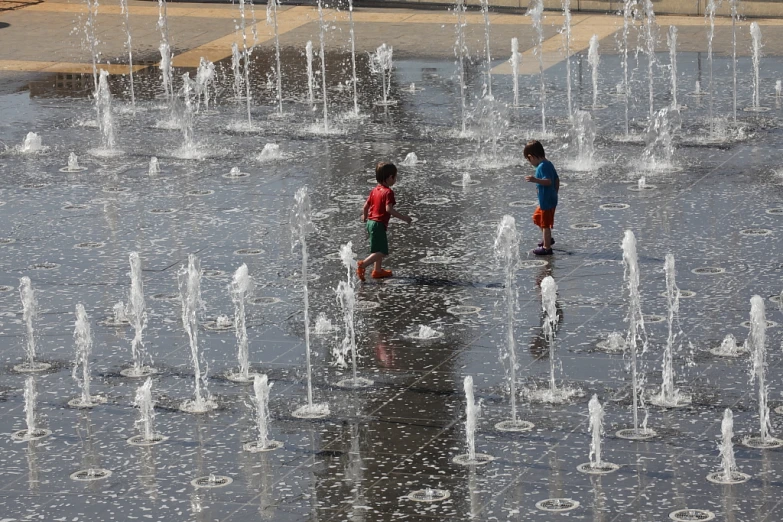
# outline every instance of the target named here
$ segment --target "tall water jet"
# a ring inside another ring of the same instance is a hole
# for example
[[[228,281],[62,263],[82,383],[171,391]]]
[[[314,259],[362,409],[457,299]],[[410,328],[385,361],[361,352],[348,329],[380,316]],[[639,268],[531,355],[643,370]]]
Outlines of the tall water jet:
[[[247,39],[246,21],[245,12],[245,0],[239,0],[238,4],[240,15],[240,28],[242,36],[243,50],[242,56],[243,58],[243,83],[245,88],[245,92],[244,96],[246,103],[247,126],[248,130],[252,129],[251,110],[251,94],[249,74],[250,61],[250,57],[253,48],[248,46]],[[276,0],[273,0],[267,4],[267,16],[269,19],[269,14],[270,4],[276,5]],[[279,102],[282,103],[282,98]]]
[[[98,71],[97,66],[99,58],[99,54],[97,49],[98,43],[96,32],[96,28],[99,4],[98,0],[86,0],[87,14],[87,19],[84,27],[84,31],[91,57],[93,81],[93,89],[97,91],[98,83]]]
[[[50,368],[52,364],[36,361],[36,346],[35,331],[33,323],[37,317],[38,309],[36,297],[29,277],[25,276],[20,279],[20,285],[19,289],[23,310],[23,315],[22,319],[25,325],[26,331],[25,351],[26,353],[26,362],[14,366],[14,369],[19,372],[37,372],[46,370]]]
[[[491,73],[492,65],[490,39],[489,1],[490,0],[480,0],[481,11],[482,11],[484,22],[486,61],[486,92],[488,97],[492,98],[492,71]]]
[[[135,427],[139,430],[139,434],[131,437],[127,441],[129,444],[137,446],[149,446],[159,444],[169,438],[154,430],[155,402],[152,396],[152,380],[149,376],[146,381],[136,390],[135,397],[133,405],[139,409],[139,417],[135,422]]]
[[[564,20],[562,29],[563,43],[565,52],[566,74],[567,101],[568,107],[568,115],[569,119],[573,113],[572,98],[572,92],[571,65],[570,60],[571,54],[571,10],[570,8],[571,0],[562,0],[562,7]]]
[[[313,104],[315,100],[314,93],[314,85],[313,62],[313,54],[312,41],[308,40],[305,47],[306,51],[307,76],[308,78],[308,100],[310,104]]]
[[[654,71],[657,63],[656,56],[657,30],[657,25],[652,0],[643,0],[643,4],[645,20],[645,29],[644,36],[646,44],[646,49],[648,69],[649,114],[649,119],[652,120],[655,112],[654,107]]]
[[[325,49],[325,38],[326,24],[323,15],[323,11],[322,0],[318,0],[317,5],[319,20],[319,32],[320,50],[319,55],[321,66],[322,94],[323,100],[323,116],[324,120],[323,125],[323,131],[327,133],[329,129],[326,78]]]
[[[461,135],[465,136],[467,131],[467,106],[466,95],[465,72],[465,61],[467,53],[467,47],[465,41],[465,28],[467,24],[465,16],[466,8],[464,0],[456,0],[454,12],[457,18],[456,25],[456,31],[455,54],[457,58],[458,69],[457,72],[460,90],[461,110]]]
[[[353,89],[354,117],[359,117],[359,114],[357,82],[356,61],[355,36],[353,14],[353,0],[348,0],[349,10],[348,8],[349,20],[349,27],[351,46],[352,84]]]
[[[108,71],[101,69],[100,72],[98,86],[95,93],[96,101],[97,120],[102,139],[102,152],[113,152],[116,148],[116,140],[114,130],[114,122],[111,108],[112,98],[108,83]]]
[[[680,291],[675,282],[675,260],[673,254],[666,254],[664,268],[666,284],[666,290],[668,330],[667,342],[664,351],[662,369],[662,383],[660,393],[651,397],[651,402],[657,406],[666,407],[682,407],[691,403],[691,396],[680,392],[675,386],[674,381],[673,354],[676,342],[679,351],[680,345],[679,338],[681,331],[675,332],[675,322],[679,330],[679,309]]]
[[[543,0],[532,0],[531,7],[528,8],[527,15],[531,16],[532,21],[537,37],[535,51],[534,51],[538,59],[539,67],[540,91],[541,117],[541,131],[543,136],[546,136],[546,92],[544,72],[543,53],[543,44],[544,38],[542,21],[543,11]]]
[[[97,405],[105,402],[105,398],[98,396],[92,396],[90,393],[90,359],[92,348],[92,340],[90,324],[85,310],[83,304],[76,304],[76,317],[74,333],[75,345],[76,351],[75,360],[72,372],[72,376],[81,389],[81,393],[80,397],[73,399],[68,402],[69,406],[77,408],[91,408]]]
[[[732,61],[733,83],[733,121],[736,125],[737,117],[737,40],[736,25],[739,17],[738,8],[738,4],[739,0],[728,0],[729,2],[732,21]],[[711,85],[710,90],[713,90]]]
[[[187,266],[182,266],[178,272],[178,283],[182,310],[181,315],[182,322],[189,340],[192,361],[194,369],[194,399],[184,401],[180,406],[181,410],[190,413],[205,413],[217,408],[217,403],[212,399],[207,387],[207,369],[202,373],[201,367],[202,363],[202,358],[199,352],[198,341],[199,315],[204,306],[201,296],[200,286],[202,273],[199,259],[193,254],[189,254]]]
[[[509,61],[511,65],[512,71],[513,93],[513,107],[519,107],[519,66],[521,62],[521,55],[519,52],[519,44],[518,39],[515,37],[511,39],[511,56]]]
[[[575,154],[572,159],[566,162],[569,169],[582,172],[590,172],[601,164],[595,160],[595,149],[596,127],[590,112],[578,109],[574,111],[572,119],[572,125],[569,136],[571,142],[570,146],[573,147]]]
[[[279,4],[279,0],[267,0],[267,24],[273,25],[275,46],[276,70],[277,105],[278,115],[282,115],[283,111],[282,104],[282,90],[281,69],[280,50],[278,26],[277,13],[277,9]]]
[[[594,109],[598,108],[597,98],[598,100],[598,69],[600,60],[599,49],[599,42],[598,35],[594,34],[590,39],[588,53],[588,63],[591,68],[591,73],[593,93],[592,100],[592,108]]]
[[[53,433],[49,430],[41,428],[36,425],[36,415],[37,393],[35,380],[33,376],[28,376],[25,381],[24,392],[24,406],[26,429],[18,430],[11,435],[13,439],[19,441],[30,441],[43,438]]]
[[[752,38],[752,53],[753,75],[753,96],[752,107],[748,110],[759,112],[769,109],[760,105],[760,61],[762,45],[761,37],[762,37],[760,28],[757,22],[751,22],[750,31]]]
[[[308,270],[307,234],[314,230],[310,200],[307,187],[305,186],[296,191],[295,202],[290,221],[291,225],[292,249],[301,246],[302,265],[301,276],[303,291],[303,308],[306,362],[307,403],[294,411],[292,415],[303,418],[318,418],[328,416],[330,407],[325,403],[314,403],[313,397],[309,315]],[[327,91],[324,90],[324,98]],[[321,9],[319,0],[319,11]]]
[[[667,37],[667,42],[669,47],[670,59],[670,86],[672,102],[671,107],[677,110],[683,109],[679,106],[677,98],[678,83],[677,74],[677,42],[678,30],[676,26],[672,25],[669,29]]]
[[[256,440],[244,444],[244,450],[251,452],[262,452],[271,451],[282,447],[283,443],[269,438],[269,423],[270,417],[268,404],[270,391],[273,383],[268,382],[268,377],[264,374],[255,374],[253,380],[254,395],[253,400],[256,416],[256,426],[257,436]]]
[[[145,365],[145,361],[148,357],[143,341],[143,333],[147,324],[147,315],[143,287],[141,260],[137,252],[130,252],[129,259],[131,284],[128,302],[125,309],[125,315],[134,330],[134,336],[131,343],[133,366],[121,371],[122,376],[138,378],[158,373],[154,368]]]
[[[135,107],[135,94],[133,76],[133,50],[130,24],[129,17],[129,9],[127,4],[127,0],[120,0],[121,12],[123,16],[123,25],[126,35],[126,46],[128,54],[129,86],[129,90],[132,106]]]
[[[604,409],[598,399],[597,395],[594,394],[588,404],[589,414],[589,424],[588,429],[591,433],[591,437],[589,455],[589,462],[580,465],[576,468],[582,472],[590,474],[605,474],[610,473],[619,469],[618,465],[602,460],[602,438],[604,434],[603,419],[604,421]]]
[[[172,64],[173,54],[170,48],[167,13],[167,0],[158,0],[158,17],[157,26],[161,35],[161,42],[159,48],[161,59],[159,66],[161,73],[162,83],[166,99],[171,100],[174,95],[172,76]]]
[[[718,7],[722,2],[722,0],[708,0],[705,10],[705,15],[709,21],[709,26],[707,39],[708,47],[708,63],[709,85],[709,114],[710,136],[714,136],[714,112],[713,108],[714,104],[713,66],[713,45],[715,26],[715,15]]]
[[[227,378],[235,382],[248,383],[252,382],[256,374],[251,375],[248,348],[248,339],[245,308],[246,302],[254,287],[254,283],[249,274],[247,265],[243,263],[234,273],[229,289],[235,312],[233,324],[237,341],[237,348],[238,370],[228,373]]]
[[[533,428],[533,424],[526,421],[518,420],[516,403],[517,395],[517,380],[516,376],[517,366],[516,345],[514,332],[515,314],[517,303],[516,270],[519,263],[519,239],[514,218],[509,215],[504,215],[497,228],[494,244],[494,252],[505,273],[506,326],[507,332],[505,347],[500,347],[500,359],[506,373],[510,395],[511,419],[496,424],[496,428],[503,431],[527,431]]]
[[[647,339],[641,307],[641,296],[639,286],[640,277],[635,236],[632,231],[626,229],[622,243],[625,285],[628,290],[628,313],[626,318],[629,324],[626,340],[626,349],[630,356],[630,366],[632,382],[632,394],[633,428],[620,430],[616,433],[618,437],[630,439],[646,439],[655,436],[656,432],[647,426],[647,413],[641,393],[644,385],[644,375],[639,375],[638,364],[639,343],[642,342],[641,353],[646,351]],[[639,408],[644,409],[644,416],[640,424],[639,417]]]
[[[206,111],[209,111],[209,105],[211,96],[210,89],[210,85],[214,85],[216,80],[216,73],[214,63],[201,57],[199,66],[197,70],[195,82],[197,103],[196,109],[199,110],[203,99],[204,106]]]
[[[372,73],[380,75],[382,83],[382,101],[376,102],[376,105],[385,106],[397,104],[396,102],[388,99],[389,92],[391,87],[393,64],[393,48],[384,43],[376,49],[376,52],[370,55],[370,69]]]
[[[239,101],[244,99],[244,82],[242,70],[242,58],[240,54],[238,46],[235,41],[232,45],[232,57],[231,64],[233,81],[232,85],[234,94],[234,100]]]
[[[193,82],[190,78],[190,73],[184,73],[182,77],[183,79],[183,93],[184,105],[180,122],[180,126],[183,137],[183,144],[180,150],[182,156],[188,157],[192,157],[196,150],[194,140],[194,119],[193,94]]]
[[[766,357],[766,338],[767,322],[765,312],[765,306],[763,298],[755,294],[751,299],[750,324],[750,331],[747,342],[751,352],[750,384],[757,383],[758,389],[758,404],[760,431],[758,436],[748,436],[743,439],[743,445],[755,448],[773,448],[783,445],[783,441],[773,437],[770,433],[771,427],[768,403],[768,395],[769,389],[766,379],[767,362]]]
[[[638,165],[639,169],[654,171],[675,171],[680,169],[676,164],[674,158],[674,137],[681,127],[681,119],[679,111],[671,107],[665,107],[655,113],[648,123],[645,139],[646,145]]]
[[[633,23],[635,9],[637,4],[637,0],[625,0],[623,7],[622,53],[623,88],[624,104],[625,135],[627,138],[630,134],[629,119],[629,111],[631,92],[629,77],[628,56],[629,52],[629,41],[628,43],[629,30]]]
[[[357,364],[358,352],[355,331],[355,309],[356,299],[354,290],[353,275],[356,266],[351,241],[341,247],[340,252],[341,260],[347,272],[347,280],[339,283],[336,291],[337,301],[343,312],[345,334],[339,348],[333,351],[336,357],[336,365],[343,368],[347,367],[346,356],[351,355],[352,377],[339,381],[336,385],[346,388],[363,388],[373,384],[372,380],[357,376]]]
[[[480,403],[476,403],[474,398],[473,381],[472,375],[464,377],[464,389],[466,397],[466,439],[467,453],[455,456],[452,461],[458,464],[470,466],[481,465],[486,464],[495,459],[490,455],[476,452],[475,447],[475,435],[478,419],[480,415],[481,407]]]
[[[721,442],[718,446],[721,459],[720,471],[711,473],[707,476],[707,480],[714,483],[723,484],[732,484],[743,483],[750,479],[750,476],[739,471],[735,460],[733,444],[733,414],[730,408],[725,409],[721,425]]]

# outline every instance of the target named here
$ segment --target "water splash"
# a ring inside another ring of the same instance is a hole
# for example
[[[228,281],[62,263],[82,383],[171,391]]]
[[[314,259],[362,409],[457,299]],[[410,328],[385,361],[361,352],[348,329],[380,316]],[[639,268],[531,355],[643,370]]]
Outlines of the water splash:
[[[194,399],[185,401],[181,404],[180,409],[190,413],[204,413],[217,408],[216,402],[212,399],[207,387],[207,369],[202,373],[202,357],[199,352],[198,341],[199,315],[204,306],[201,296],[200,286],[202,273],[199,259],[193,254],[189,254],[187,266],[182,266],[178,272],[178,282],[182,311],[181,316],[183,325],[189,340],[192,362],[194,370]]]
[[[130,252],[129,257],[131,285],[128,302],[125,311],[127,319],[134,329],[134,336],[131,343],[133,361],[132,376],[141,377],[153,372],[152,368],[145,366],[145,361],[148,357],[143,342],[143,333],[147,325],[147,315],[143,287],[141,258],[137,252]]]
[[[249,274],[247,265],[243,263],[234,273],[229,289],[235,312],[233,324],[237,341],[237,356],[239,367],[238,372],[233,376],[245,383],[251,380],[249,368],[248,339],[245,308],[247,298],[253,292],[254,284]]]
[[[256,440],[245,445],[245,450],[252,452],[261,452],[274,450],[282,446],[281,442],[273,440],[269,438],[269,425],[270,421],[269,402],[270,393],[273,383],[269,382],[267,375],[257,375],[254,376],[253,385],[254,393],[253,402],[255,406],[256,422]]]
[[[42,145],[42,139],[39,135],[34,132],[28,132],[21,146],[16,149],[21,153],[35,153],[40,152],[48,148]]]
[[[600,61],[599,48],[599,39],[597,34],[594,34],[591,38],[589,43],[588,58],[588,63],[591,68],[591,74],[593,91],[592,100],[592,108],[597,108],[598,106],[597,99],[598,101],[598,69]]]
[[[35,332],[33,323],[36,318],[38,313],[37,302],[30,278],[25,276],[20,279],[19,291],[23,308],[23,320],[26,330],[26,336],[25,349],[27,361],[25,365],[31,368],[36,367],[36,345]]]
[[[376,103],[376,105],[386,106],[396,104],[396,101],[389,100],[388,96],[391,85],[393,65],[393,48],[384,43],[376,49],[375,53],[370,54],[370,69],[372,73],[380,75],[382,82],[382,101]]]
[[[565,166],[570,170],[581,172],[591,172],[604,163],[595,160],[595,149],[596,127],[593,121],[592,114],[588,111],[578,109],[574,111],[572,118],[572,125],[569,135],[571,146],[575,151],[573,158],[565,162]]]
[[[764,301],[759,295],[754,295],[751,299],[750,324],[750,332],[748,338],[748,345],[751,351],[750,384],[757,383],[758,389],[758,400],[760,431],[759,439],[765,444],[774,440],[770,433],[771,427],[768,403],[768,387],[766,380],[767,363],[766,358],[766,333],[767,325]]]
[[[137,445],[153,445],[165,441],[168,437],[162,435],[154,430],[155,402],[152,396],[152,380],[149,376],[146,380],[136,391],[133,405],[139,409],[139,417],[135,422],[135,426],[140,432],[139,436],[131,437],[128,442]]]
[[[215,85],[216,81],[216,73],[214,63],[201,57],[199,66],[197,70],[195,82],[196,100],[196,110],[200,110],[201,104],[203,100],[205,110],[209,110],[210,99],[213,93],[216,96],[215,86],[211,95],[210,89],[210,85]]]
[[[312,211],[308,190],[306,186],[297,190],[295,197],[295,206],[293,207],[290,221],[291,227],[292,249],[301,248],[302,265],[301,270],[301,281],[303,292],[303,306],[306,367],[307,403],[296,410],[293,415],[303,417],[322,417],[329,414],[329,407],[327,403],[316,404],[313,401],[312,371],[310,337],[309,312],[308,269],[307,235],[315,230],[312,220]],[[321,9],[319,0],[319,11]]]
[[[149,176],[153,176],[159,174],[161,171],[159,166],[159,162],[157,158],[157,157],[154,156],[150,158],[150,159],[148,167],[148,174]]]
[[[261,152],[256,156],[256,160],[260,162],[270,162],[279,160],[285,158],[284,154],[280,150],[280,145],[273,143],[266,143],[263,148]]]
[[[674,159],[674,137],[681,127],[682,122],[679,110],[672,107],[665,107],[654,114],[651,118],[647,128],[645,138],[646,146],[637,165],[641,170],[662,171],[680,170]]]
[[[317,317],[315,322],[314,331],[315,335],[324,335],[331,332],[335,329],[332,324],[330,319],[328,319],[325,313],[321,312]]]
[[[400,164],[402,166],[410,167],[415,166],[419,163],[418,155],[414,152],[409,152]]]

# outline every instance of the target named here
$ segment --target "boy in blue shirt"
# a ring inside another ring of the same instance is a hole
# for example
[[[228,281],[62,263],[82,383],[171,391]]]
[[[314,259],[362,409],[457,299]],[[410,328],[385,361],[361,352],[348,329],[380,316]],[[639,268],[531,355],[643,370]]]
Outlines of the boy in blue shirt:
[[[532,217],[533,223],[542,230],[542,242],[538,244],[538,248],[533,250],[534,255],[545,256],[554,254],[551,247],[555,242],[551,235],[551,229],[553,228],[555,211],[558,201],[558,195],[560,183],[557,172],[553,164],[546,158],[544,148],[539,141],[534,140],[527,143],[523,152],[524,157],[536,168],[535,175],[526,176],[526,181],[537,184],[539,204]]]

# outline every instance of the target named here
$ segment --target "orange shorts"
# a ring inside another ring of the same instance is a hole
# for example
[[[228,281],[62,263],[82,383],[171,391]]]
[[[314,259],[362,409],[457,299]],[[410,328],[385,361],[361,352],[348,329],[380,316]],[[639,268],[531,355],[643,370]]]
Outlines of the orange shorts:
[[[532,220],[535,225],[541,228],[553,228],[554,222],[555,211],[556,207],[550,208],[552,209],[543,210],[539,207],[537,207],[532,217]]]

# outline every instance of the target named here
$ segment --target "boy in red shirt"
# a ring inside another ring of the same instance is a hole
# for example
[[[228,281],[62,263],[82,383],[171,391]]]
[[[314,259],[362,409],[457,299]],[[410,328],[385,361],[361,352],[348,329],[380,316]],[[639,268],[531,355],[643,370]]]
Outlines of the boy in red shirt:
[[[362,221],[366,223],[366,228],[369,235],[370,247],[370,255],[365,259],[357,262],[357,276],[361,281],[365,281],[365,269],[374,263],[374,268],[371,273],[372,277],[378,279],[392,276],[392,272],[381,268],[382,259],[389,254],[388,244],[386,231],[389,221],[392,216],[411,224],[411,218],[394,210],[396,202],[394,192],[390,189],[396,183],[397,171],[396,166],[390,163],[379,162],[376,166],[376,179],[378,183],[372,190],[363,208]]]

